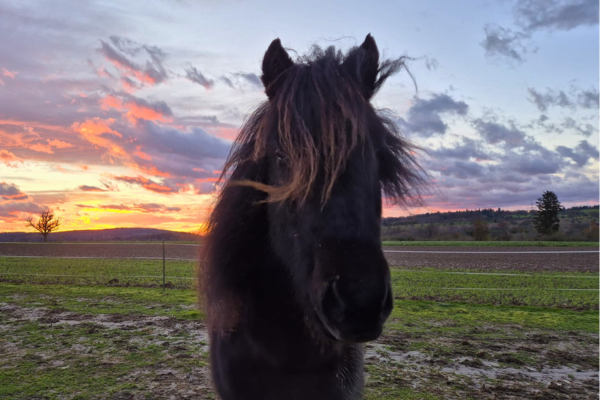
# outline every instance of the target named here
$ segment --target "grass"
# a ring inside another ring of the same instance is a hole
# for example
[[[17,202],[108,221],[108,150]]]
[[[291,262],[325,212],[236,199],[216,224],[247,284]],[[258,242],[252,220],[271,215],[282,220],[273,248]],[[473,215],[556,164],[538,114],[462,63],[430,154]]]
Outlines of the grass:
[[[22,258],[0,257],[0,279],[13,282],[30,283],[65,284],[79,285],[88,284],[96,285],[145,286],[155,286],[162,285],[162,260],[103,259],[34,258]],[[191,261],[177,260],[168,260],[166,267],[167,281],[170,287],[185,288],[190,288],[194,285],[196,263]]]
[[[525,305],[547,307],[560,307],[590,309],[598,308],[598,274],[588,273],[515,273],[491,274],[481,270],[476,270],[462,273],[427,269],[403,270],[392,268],[392,275],[395,297],[400,300],[420,300],[453,301],[502,305]],[[101,259],[19,258],[0,257],[0,279],[6,282],[75,285],[92,285],[100,297],[105,296],[105,290],[101,286],[120,286],[131,287],[121,291],[122,295],[136,291],[132,287],[159,287],[162,283],[162,262],[157,260]],[[195,270],[196,266],[195,262],[169,260],[166,271],[168,288],[189,289],[195,287]],[[68,286],[63,291],[69,292]]]
[[[598,242],[570,242],[548,241],[452,241],[401,241],[385,240],[382,242],[384,246],[457,246],[461,247],[466,246],[473,246],[477,247],[484,246],[510,246],[521,247],[526,246],[549,247],[599,247]],[[17,245],[40,245],[63,244],[155,244],[159,244],[163,241],[109,241],[105,242],[95,241],[93,242],[3,242],[6,244]],[[199,243],[195,241],[166,241],[165,244],[189,244],[198,245]]]
[[[195,290],[173,289],[164,291],[160,289],[54,285],[9,284],[0,284],[0,302],[14,302],[27,307],[42,307],[88,314],[116,314],[166,316],[187,320],[201,318],[202,314],[196,309],[197,294]],[[578,329],[590,332],[598,332],[598,313],[591,306],[586,310],[576,310],[545,307],[536,307],[531,305],[519,306],[469,303],[453,301],[443,302],[427,300],[407,300],[399,299],[399,285],[394,281],[395,307],[388,324],[388,329],[406,332],[427,332],[443,323],[443,330],[476,326],[485,321],[500,324],[514,324],[534,328],[559,329]]]
[[[415,334],[452,333],[457,336],[485,324],[516,326],[528,328],[559,330],[565,331],[576,330],[598,333],[598,312],[594,310],[582,311],[541,307],[521,306],[503,306],[484,304],[460,303],[443,303],[431,301],[405,300],[396,300],[393,312],[388,322],[388,329],[401,332],[407,332]]]
[[[457,246],[462,247],[466,246],[471,247],[526,247],[532,246],[541,247],[593,247],[598,248],[599,244],[596,242],[564,242],[542,241],[383,241],[383,246]]]
[[[497,274],[479,270],[461,272],[430,269],[403,270],[392,267],[392,281],[396,298],[400,300],[426,300],[464,302],[503,305],[525,305],[545,307],[598,309],[598,274],[590,273],[505,273]],[[92,285],[102,298],[107,290],[101,286],[125,286],[120,296],[135,292],[134,287],[159,287],[162,283],[162,263],[156,260],[106,259],[14,258],[0,258],[0,279],[6,282],[21,283],[36,283],[58,285]],[[169,292],[173,289],[191,289],[195,287],[195,262],[170,260],[167,264],[166,274]],[[68,286],[61,290],[69,294]]]
[[[394,294],[397,299],[407,300],[414,299],[425,299],[446,302],[457,302],[478,303],[500,305],[523,305],[543,307],[562,307],[586,309],[597,309],[599,300],[598,283],[598,274],[586,273],[532,273],[528,274],[518,273],[505,273],[499,274],[450,272],[435,270],[400,270],[392,268],[392,281]]]
[[[186,376],[197,376],[207,370],[208,356],[202,343],[192,337],[193,329],[182,327],[165,335],[164,329],[147,326],[133,330],[100,328],[90,323],[75,325],[44,323],[35,321],[0,319],[0,350],[3,343],[11,343],[19,349],[18,355],[3,359],[3,366],[0,370],[0,398],[27,399],[42,395],[49,399],[63,399],[130,398],[132,393],[145,393],[154,398],[166,397],[166,392],[155,392],[162,387],[170,392],[169,380],[163,385],[161,371],[173,371],[179,382]],[[557,340],[569,340],[575,333],[596,335],[598,331],[598,313],[594,310],[582,311],[544,307],[520,306],[396,299],[394,310],[386,325],[384,337],[416,337],[405,349],[425,352],[435,359],[448,359],[465,351],[460,342],[466,338],[477,343],[502,343],[506,340],[525,340],[531,332]],[[0,302],[30,309],[41,309],[76,313],[88,320],[95,315],[125,316],[129,320],[151,316],[167,316],[183,324],[201,320],[204,316],[196,309],[196,291],[188,289],[171,289],[61,285],[41,285],[1,283],[0,288]],[[365,396],[366,400],[416,399],[436,400],[456,395],[465,389],[463,381],[439,381],[439,372],[416,372],[408,366],[387,362],[367,362]],[[409,281],[404,271],[393,271],[394,290],[398,298]],[[475,279],[464,284],[488,284],[488,277],[449,275],[449,279]],[[510,352],[512,359],[535,366],[528,353]],[[435,270],[410,278],[418,280],[424,275],[430,285],[441,279]],[[532,287],[545,286],[544,282],[555,282],[556,275],[548,274],[539,281],[530,282]],[[202,398],[215,399],[214,394],[205,382]],[[565,285],[588,285],[573,277],[574,281]],[[516,282],[509,279],[504,285],[511,286]],[[422,383],[414,388],[414,379]],[[454,345],[448,344],[449,340],[459,343]],[[478,347],[468,351],[479,352]]]
[[[163,241],[130,241],[122,240],[124,241],[78,241],[74,242],[70,241],[61,241],[39,242],[0,242],[1,244],[30,245],[41,245],[64,244],[162,244]],[[166,245],[173,244],[193,244],[197,245],[203,239],[199,239],[199,241],[164,241],[164,242]]]
[[[88,286],[60,285],[39,285],[0,283],[0,302],[16,302],[20,305],[28,307],[44,307],[50,309],[58,309],[87,314],[117,314],[136,315],[169,316],[181,319],[197,319],[203,316],[196,305],[197,301],[197,294],[195,290],[170,289],[163,291],[162,289]]]
[[[170,367],[183,373],[189,373],[208,364],[207,354],[201,350],[203,343],[190,341],[188,333],[182,332],[174,337],[158,335],[150,329],[132,331],[115,329],[111,330],[102,329],[92,324],[81,324],[67,327],[36,322],[24,322],[13,327],[10,338],[7,334],[0,334],[11,341],[15,336],[21,353],[19,358],[6,358],[0,371],[0,399],[30,399],[34,398],[55,399],[72,398],[77,399],[100,398],[131,398],[128,394],[132,391],[147,392],[160,377],[161,364],[169,360]],[[186,347],[173,345],[188,338]],[[136,377],[145,376],[146,380],[140,381]]]
[[[180,288],[159,289],[162,278],[125,278],[129,276],[161,276],[162,262],[157,260],[67,259],[41,258],[0,258],[0,305],[18,306],[25,310],[40,310],[48,315],[69,312],[81,317],[76,324],[57,324],[50,321],[5,318],[5,312],[0,310],[0,351],[3,361],[0,370],[0,398],[96,399],[131,398],[135,394],[150,398],[181,397],[185,390],[199,390],[202,399],[214,399],[215,395],[207,381],[197,382],[188,379],[206,375],[208,360],[205,344],[194,335],[203,316],[197,306],[197,292],[192,289],[193,279],[170,279],[181,283]],[[586,357],[582,368],[597,368],[598,302],[598,273],[534,272],[478,273],[474,271],[452,271],[431,269],[405,270],[392,268],[394,309],[386,324],[381,344],[397,352],[418,351],[434,360],[456,365],[458,357],[476,358],[478,353],[496,359],[502,366],[540,368],[548,354],[559,354],[554,360],[557,368],[571,363],[571,346]],[[494,395],[479,391],[483,381],[473,384],[457,373],[441,373],[437,365],[413,367],[408,362],[366,361],[366,400],[418,399],[431,400],[450,398],[479,399]],[[173,324],[171,329],[142,322],[134,329],[100,327],[88,321],[108,316],[133,321],[155,317],[169,317]],[[195,262],[168,261],[167,276],[194,278]],[[532,392],[518,392],[517,398],[532,398]],[[105,286],[114,277],[124,286]],[[535,390],[546,390],[547,385],[533,388],[533,383],[520,383]],[[548,343],[528,350],[539,339]],[[49,277],[50,273],[57,275],[84,275],[77,277]],[[484,381],[491,389],[501,383]]]

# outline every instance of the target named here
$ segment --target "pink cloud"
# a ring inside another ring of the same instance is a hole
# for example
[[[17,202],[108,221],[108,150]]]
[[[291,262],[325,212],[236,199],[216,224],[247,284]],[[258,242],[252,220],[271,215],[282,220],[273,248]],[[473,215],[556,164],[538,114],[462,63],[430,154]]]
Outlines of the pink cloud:
[[[125,117],[129,119],[131,122],[135,122],[135,119],[143,119],[153,121],[169,122],[172,121],[172,113],[169,107],[164,102],[150,103],[138,98],[131,96],[127,96],[123,98],[112,95],[108,95],[100,100],[101,108],[107,110],[111,108],[123,112]]]
[[[107,190],[108,189],[103,189],[95,186],[83,185],[82,185],[78,187],[79,190],[87,192],[106,192]]]
[[[18,186],[12,183],[0,182],[0,198],[4,200],[8,200],[17,201],[25,200],[29,198],[26,194],[21,191]]]
[[[73,147],[73,145],[67,142],[56,139],[51,139],[53,140],[48,141],[48,145],[52,147],[54,147],[58,149],[62,149],[69,148]]]
[[[157,193],[168,194],[175,193],[179,192],[179,190],[156,182],[142,176],[133,177],[127,176],[114,176],[113,179],[130,184],[137,185],[141,186],[146,189]]]
[[[2,75],[10,78],[14,79],[18,72],[15,71],[13,72],[10,71],[5,68],[1,68],[0,70],[2,73]]]
[[[4,164],[9,167],[13,167],[17,166],[13,162],[18,162],[22,163],[24,161],[12,153],[6,150],[1,149],[3,150],[0,150],[0,161],[4,163]]]

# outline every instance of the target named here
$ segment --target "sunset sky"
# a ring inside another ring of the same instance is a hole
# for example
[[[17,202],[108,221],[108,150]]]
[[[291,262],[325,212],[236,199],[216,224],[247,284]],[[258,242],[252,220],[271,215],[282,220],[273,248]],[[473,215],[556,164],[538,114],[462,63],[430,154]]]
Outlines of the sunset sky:
[[[9,1],[0,1],[0,231],[24,231],[26,217],[49,207],[63,218],[62,230],[141,226],[186,231],[196,230],[205,221],[214,199],[215,180],[245,115],[266,98],[259,78],[261,57],[271,41],[279,37],[292,56],[304,54],[314,44],[347,48],[360,44],[368,32],[374,36],[381,52],[389,57],[412,56],[409,66],[418,84],[418,92],[405,72],[392,78],[374,100],[376,106],[393,110],[405,135],[428,151],[419,158],[435,184],[424,208],[405,210],[388,205],[385,215],[491,207],[528,210],[544,190],[554,190],[565,206],[597,204],[599,195],[598,110],[599,33],[597,0],[397,1],[202,1]]]

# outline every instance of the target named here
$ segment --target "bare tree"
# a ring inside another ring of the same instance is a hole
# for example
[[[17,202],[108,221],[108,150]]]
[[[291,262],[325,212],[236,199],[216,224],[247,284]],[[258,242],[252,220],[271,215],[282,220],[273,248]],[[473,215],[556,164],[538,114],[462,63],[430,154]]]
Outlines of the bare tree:
[[[52,232],[58,230],[61,221],[59,217],[55,217],[54,212],[50,210],[45,210],[47,211],[42,212],[37,222],[34,222],[33,217],[29,217],[26,221],[27,221],[26,227],[32,227],[42,234],[44,237],[44,242],[47,242],[47,236]]]

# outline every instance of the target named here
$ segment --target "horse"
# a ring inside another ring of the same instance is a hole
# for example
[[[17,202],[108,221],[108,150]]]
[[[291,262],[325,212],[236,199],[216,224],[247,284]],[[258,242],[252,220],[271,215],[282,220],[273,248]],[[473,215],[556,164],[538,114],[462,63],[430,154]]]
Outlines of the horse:
[[[374,108],[369,102],[388,77],[406,67],[404,57],[392,60],[380,60],[376,43],[370,33],[361,45],[346,51],[314,46],[309,53],[293,61],[278,39],[272,42],[263,57],[261,78],[268,98],[245,121],[225,163],[221,177],[222,186],[210,217],[199,276],[201,299],[204,303],[209,334],[211,375],[215,389],[223,400],[359,399],[364,385],[364,343],[378,338],[393,307],[390,271],[383,253],[380,236],[383,194],[388,199],[405,203],[418,197],[418,188],[424,179],[415,157],[417,147],[401,135],[388,112]]]

